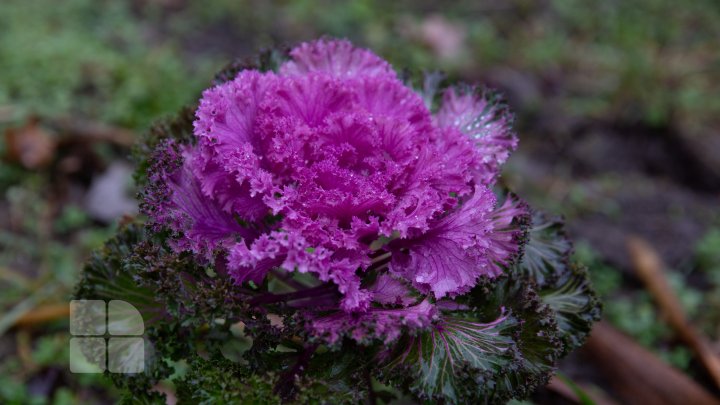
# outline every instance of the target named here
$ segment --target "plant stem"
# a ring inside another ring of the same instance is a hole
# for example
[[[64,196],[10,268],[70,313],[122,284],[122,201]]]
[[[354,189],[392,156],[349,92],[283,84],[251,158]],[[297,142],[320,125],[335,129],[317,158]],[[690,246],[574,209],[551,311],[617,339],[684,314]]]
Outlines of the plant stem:
[[[372,378],[369,370],[366,370],[365,374],[366,378],[366,382],[368,387],[368,405],[377,405],[377,397],[372,385]]]
[[[336,287],[331,284],[324,284],[319,286],[284,294],[276,294],[268,293],[257,296],[253,298],[249,301],[250,305],[255,306],[263,304],[292,301],[294,300],[312,297],[319,297],[326,294],[336,292]]]
[[[299,290],[304,289],[310,287],[292,278],[292,273],[288,272],[283,273],[276,269],[271,270],[271,274],[284,283],[290,286]]]
[[[291,402],[296,393],[295,381],[295,377],[301,374],[307,367],[311,358],[320,344],[314,343],[304,348],[293,367],[281,374],[277,384],[273,391],[283,399],[283,402]]]
[[[367,269],[367,272],[375,270],[382,268],[388,264],[391,260],[391,251],[386,253],[372,259],[371,264]]]

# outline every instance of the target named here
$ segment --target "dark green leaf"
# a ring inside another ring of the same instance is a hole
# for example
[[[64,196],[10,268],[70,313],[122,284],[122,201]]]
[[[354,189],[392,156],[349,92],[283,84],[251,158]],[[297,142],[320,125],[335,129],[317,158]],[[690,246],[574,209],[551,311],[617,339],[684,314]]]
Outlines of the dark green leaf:
[[[133,273],[126,271],[125,260],[133,255],[135,247],[144,239],[144,233],[142,225],[132,223],[127,225],[112,239],[108,241],[102,249],[93,253],[82,273],[80,282],[77,287],[74,295],[76,299],[85,299],[104,300],[108,302],[112,300],[120,300],[128,302],[140,312],[146,325],[165,313],[163,302],[157,299],[157,295],[151,288],[139,286],[134,277]]]
[[[254,56],[249,58],[237,60],[230,63],[215,75],[214,84],[218,85],[232,80],[236,77],[238,73],[244,70],[255,69],[262,72],[273,71],[277,71],[282,63],[288,59],[288,49],[267,49]]]
[[[186,375],[179,380],[175,382],[178,404],[223,404],[228,403],[247,404],[280,404],[281,400],[273,391],[274,375],[251,375],[245,367],[222,358],[205,360],[197,356],[189,365],[189,369]]]
[[[157,322],[167,315],[164,304],[152,289],[138,284],[132,272],[127,271],[125,264],[126,259],[132,256],[134,248],[144,239],[143,226],[132,223],[123,227],[114,238],[108,241],[102,249],[94,253],[82,272],[81,280],[76,289],[74,298],[110,301],[115,300],[125,301],[137,309],[143,320],[146,337],[151,337],[172,325]],[[139,374],[110,374],[116,385],[129,388],[139,398],[144,398],[149,403],[157,402],[159,397],[149,394],[154,384],[169,375],[171,371],[151,342],[156,339],[150,339],[145,349],[145,371]]]
[[[293,383],[296,390],[294,399],[283,401],[278,394],[277,384],[282,380],[280,374],[274,372],[256,373],[251,373],[248,368],[222,358],[215,358],[207,360],[197,357],[190,365],[188,373],[176,382],[178,400],[178,404],[278,404],[282,403],[303,404],[335,404],[358,403],[358,398],[352,396],[350,391],[338,391],[321,379],[302,376],[297,378]]]
[[[528,233],[528,240],[524,248],[524,254],[520,263],[515,266],[515,271],[533,280],[540,286],[551,283],[558,278],[560,274],[564,273],[569,265],[569,257],[573,251],[572,243],[566,238],[562,221],[556,218],[548,218],[543,212],[534,212],[532,218],[532,225]]]
[[[540,295],[544,303],[548,304],[556,314],[556,318],[561,332],[564,345],[564,355],[582,345],[594,322],[600,319],[601,309],[600,303],[591,285],[586,269],[572,264],[559,276],[554,283],[544,286],[540,291]]]
[[[420,399],[427,400],[444,400],[450,403],[500,403],[512,397],[527,396],[533,389],[547,380],[560,350],[560,344],[556,336],[557,328],[551,311],[541,303],[536,293],[519,279],[503,278],[494,282],[486,282],[461,299],[469,309],[446,312],[432,330],[416,336],[409,336],[402,340],[392,349],[379,355],[383,363],[379,378],[399,383]]]
[[[133,148],[133,159],[136,165],[134,177],[135,181],[139,188],[142,188],[147,182],[148,169],[150,168],[152,155],[158,145],[162,142],[169,139],[173,139],[182,144],[191,144],[195,142],[193,123],[195,116],[196,106],[186,106],[174,115],[157,121]]]
[[[511,317],[503,317],[492,323],[482,323],[455,317],[448,316],[432,331],[412,338],[401,345],[405,350],[396,354],[386,367],[394,368],[404,364],[413,364],[418,370],[415,382],[411,386],[412,391],[422,398],[444,398],[455,403],[467,395],[472,395],[462,384],[472,384],[473,374],[493,374],[507,367],[513,360],[512,351],[515,345],[508,331],[517,326],[518,321]],[[467,373],[468,368],[473,372]]]

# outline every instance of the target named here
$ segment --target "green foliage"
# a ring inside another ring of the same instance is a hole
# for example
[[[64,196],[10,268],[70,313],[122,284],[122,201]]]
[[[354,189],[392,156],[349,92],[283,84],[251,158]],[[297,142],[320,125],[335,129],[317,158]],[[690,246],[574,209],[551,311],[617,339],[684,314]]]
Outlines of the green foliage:
[[[405,378],[410,390],[421,398],[439,400],[443,398],[454,403],[462,398],[479,397],[478,393],[472,391],[469,387],[476,387],[479,392],[489,384],[477,384],[476,380],[499,373],[512,363],[515,343],[511,337],[511,331],[519,325],[515,318],[501,318],[501,322],[481,323],[472,318],[446,316],[436,329],[418,336],[408,338],[397,345],[396,353],[392,353],[384,367],[387,373],[400,374]]]
[[[281,404],[281,398],[273,392],[273,385],[277,378],[273,375],[248,375],[246,370],[242,367],[225,359],[211,360],[206,360],[199,358],[190,365],[190,370],[177,384],[177,396],[180,404],[202,404],[232,403],[255,404],[265,403],[270,404]]]
[[[572,265],[553,282],[545,285],[540,289],[540,295],[545,303],[555,312],[558,326],[562,333],[565,354],[581,346],[590,332],[593,323],[600,319],[600,303],[593,289],[586,269]]]
[[[151,344],[151,351],[147,352],[145,373],[134,375],[110,374],[114,383],[126,390],[124,402],[162,403],[164,397],[152,388],[164,381],[171,382],[177,389],[179,398],[187,403],[215,403],[222,400],[238,403],[262,403],[278,400],[278,386],[296,386],[292,396],[300,403],[336,403],[347,400],[347,391],[328,386],[329,377],[327,368],[318,369],[317,374],[322,380],[303,375],[297,382],[293,373],[286,375],[278,371],[291,369],[301,356],[296,350],[280,350],[279,345],[298,348],[287,336],[280,336],[278,329],[272,326],[267,316],[247,307],[248,296],[228,279],[209,272],[207,268],[199,266],[187,255],[173,254],[164,244],[162,236],[150,237],[142,225],[130,223],[126,225],[90,259],[75,293],[75,298],[118,299],[131,303],[140,311],[146,326],[145,336]],[[189,365],[185,375],[176,374],[171,364],[182,361]],[[291,334],[298,333],[294,328],[287,328]],[[212,361],[203,360],[203,356],[211,356]]]
[[[528,233],[528,240],[524,248],[524,256],[522,261],[515,266],[515,270],[527,277],[534,280],[541,285],[551,284],[567,271],[569,266],[569,259],[572,252],[572,245],[564,233],[562,221],[556,218],[551,219],[541,212],[534,212],[532,219],[532,226]]]
[[[73,0],[58,2],[47,0],[27,2],[15,0],[7,0],[0,3],[0,26],[4,32],[0,39],[0,69],[3,73],[3,79],[0,83],[0,105],[11,104],[18,115],[37,114],[45,116],[69,115],[90,118],[134,128],[143,128],[159,115],[174,111],[189,100],[192,94],[200,91],[204,83],[196,78],[170,44],[148,42],[143,33],[147,29],[133,16],[126,2],[103,1]]]
[[[400,384],[421,399],[428,401],[444,400],[450,403],[466,403],[471,400],[487,403],[504,403],[511,398],[527,396],[537,387],[546,382],[560,353],[560,344],[557,327],[551,311],[539,298],[532,288],[517,277],[505,277],[476,287],[469,295],[466,302],[462,301],[470,310],[445,311],[439,323],[431,330],[417,336],[410,336],[399,342],[392,351],[379,354],[383,364],[380,370],[380,378]]]
[[[142,228],[133,224],[129,224],[117,236],[106,243],[103,249],[94,253],[88,262],[82,274],[82,278],[74,295],[79,299],[100,299],[104,300],[121,299],[126,301],[136,307],[144,314],[152,312],[157,308],[163,309],[157,303],[154,292],[148,288],[143,288],[134,280],[134,275],[126,270],[125,260],[133,254],[133,250],[143,237]]]
[[[591,284],[588,271],[571,261],[573,246],[565,235],[563,223],[559,218],[552,219],[541,212],[535,212],[532,217],[532,225],[528,233],[528,240],[524,247],[524,255],[521,261],[514,266],[515,271],[534,282],[543,301],[554,311],[564,346],[563,355],[582,345],[590,331],[592,324],[600,318],[600,303]]]
[[[279,404],[283,402],[276,388],[281,376],[272,372],[256,374],[250,374],[247,369],[224,358],[206,360],[198,357],[190,366],[191,371],[176,381],[178,404],[208,404],[226,403],[249,404]],[[296,383],[298,387],[297,395],[293,402],[300,404],[334,404],[355,403],[348,394],[331,390],[325,382],[317,379],[301,378]]]
[[[600,316],[599,302],[590,286],[587,271],[570,263],[571,245],[565,238],[559,220],[547,221],[544,215],[536,212],[522,261],[515,267],[517,276],[490,281],[472,291],[466,304],[471,310],[445,311],[437,328],[417,336],[408,336],[389,351],[381,352],[379,356],[383,365],[379,371],[381,381],[400,384],[418,397],[429,401],[442,398],[450,403],[461,403],[481,398],[483,402],[500,403],[514,397],[524,397],[546,381],[558,358],[582,344],[592,325]]]

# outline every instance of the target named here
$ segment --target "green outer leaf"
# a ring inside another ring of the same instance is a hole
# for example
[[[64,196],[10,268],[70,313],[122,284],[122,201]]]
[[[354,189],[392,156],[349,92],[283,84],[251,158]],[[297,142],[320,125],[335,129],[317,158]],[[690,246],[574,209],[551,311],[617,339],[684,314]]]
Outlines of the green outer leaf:
[[[189,370],[186,375],[175,382],[177,390],[178,404],[279,404],[283,403],[300,404],[355,404],[359,402],[359,398],[353,397],[350,391],[339,391],[334,389],[323,379],[308,377],[300,377],[294,382],[297,390],[296,396],[291,400],[282,400],[278,393],[278,384],[281,380],[280,375],[274,372],[253,373],[248,368],[220,357],[205,360],[197,356],[189,365]]]
[[[138,308],[145,321],[145,339],[153,345],[147,347],[145,372],[136,375],[110,374],[114,384],[126,390],[125,399],[135,398],[146,403],[164,403],[164,395],[152,391],[157,383],[170,377],[174,371],[168,361],[184,361],[200,368],[208,376],[194,376],[206,384],[197,394],[188,395],[188,403],[203,402],[210,403],[219,398],[238,399],[238,403],[274,403],[278,397],[274,392],[276,383],[295,385],[294,392],[298,403],[356,403],[364,387],[358,387],[358,377],[351,375],[353,370],[364,369],[356,360],[357,350],[340,357],[337,353],[327,353],[317,357],[325,366],[303,376],[299,380],[279,381],[280,374],[272,374],[292,367],[297,356],[291,352],[286,353],[276,350],[280,342],[290,342],[299,330],[290,323],[283,330],[273,327],[264,312],[247,307],[243,289],[237,286],[226,276],[208,274],[203,267],[196,264],[190,255],[173,253],[165,246],[162,235],[149,236],[142,224],[131,223],[123,226],[116,236],[107,242],[103,249],[95,252],[85,268],[75,294],[75,298],[127,301]],[[246,349],[237,364],[222,358],[221,351],[236,339],[229,327],[239,321],[244,325],[244,335],[252,341],[252,346]],[[204,353],[217,360],[210,362],[220,368],[218,373],[211,373],[199,353]],[[251,395],[237,390],[258,389]],[[181,384],[190,384],[186,378]]]
[[[233,80],[241,71],[246,70],[255,69],[262,72],[277,71],[282,63],[288,59],[289,48],[273,48],[267,49],[260,52],[255,56],[244,59],[235,60],[226,66],[215,75],[214,82],[215,85],[221,84]]]
[[[134,247],[143,240],[142,225],[132,223],[123,226],[116,236],[107,242],[101,250],[94,252],[84,269],[74,295],[74,299],[98,299],[107,301],[114,300],[123,300],[133,305],[141,313],[146,329],[145,337],[154,342],[152,336],[172,326],[156,321],[166,316],[165,306],[152,289],[139,285],[136,281],[133,273],[126,271],[125,260],[132,255]],[[128,388],[140,402],[149,403],[163,403],[163,395],[151,393],[152,388],[157,382],[171,375],[171,370],[151,343],[145,351],[145,372],[137,374],[109,374],[116,386]]]
[[[562,338],[564,345],[563,355],[581,346],[590,332],[593,323],[601,318],[601,305],[591,285],[587,270],[583,267],[573,265],[563,272],[553,284],[544,286],[540,291],[540,295],[544,303],[548,304],[555,312],[558,325],[562,334]]]
[[[339,351],[328,350],[314,355],[308,369],[308,375],[323,382],[334,391],[340,393],[346,393],[349,397],[354,398],[354,403],[359,402],[366,394],[367,388],[364,380],[370,367],[374,365],[366,347],[357,345],[354,341],[346,340],[343,349]]]
[[[507,331],[517,326],[518,322],[515,318],[504,316],[491,323],[477,323],[457,317],[445,317],[440,325],[434,330],[412,338],[402,344],[405,349],[385,366],[393,369],[402,363],[411,363],[418,367],[419,374],[411,389],[422,398],[441,398],[455,403],[464,396],[462,383],[471,384],[472,375],[465,372],[469,367],[475,373],[494,373],[507,367],[513,360],[512,351],[515,347],[514,342]]]
[[[569,258],[573,250],[572,244],[567,238],[564,231],[562,219],[556,218],[550,218],[544,213],[537,211],[532,214],[532,225],[528,233],[528,240],[524,247],[524,253],[521,261],[515,266],[513,270],[534,281],[541,286],[554,282],[569,266]]]
[[[517,362],[512,370],[493,377],[494,381],[487,381],[496,385],[492,393],[491,402],[503,402],[513,398],[526,398],[537,388],[546,384],[555,368],[556,360],[561,356],[562,344],[559,338],[560,333],[552,310],[538,297],[535,284],[521,277],[513,275],[492,281],[487,281],[470,292],[471,302],[481,303],[485,312],[489,312],[496,308],[508,308],[521,320],[521,328],[513,337],[519,349]]]
[[[510,398],[527,396],[534,388],[546,382],[554,368],[555,362],[560,353],[561,347],[557,334],[557,327],[550,309],[542,303],[530,285],[519,278],[504,277],[495,281],[486,281],[465,296],[458,299],[472,309],[446,312],[433,330],[403,339],[393,348],[377,355],[382,364],[378,374],[381,380],[398,383],[418,398],[424,400],[443,400],[449,403],[502,403]]]
[[[151,161],[152,155],[156,147],[163,141],[169,139],[174,139],[181,144],[191,144],[195,142],[193,130],[193,122],[195,118],[196,105],[183,107],[177,114],[156,121],[152,126],[133,147],[132,156],[136,165],[136,169],[134,175],[134,179],[139,188],[145,187],[147,181],[148,171],[151,165]]]
[[[581,346],[591,329],[593,322],[600,319],[601,305],[591,285],[586,269],[570,262],[570,257],[573,251],[572,243],[566,236],[562,219],[550,218],[542,212],[534,212],[527,242],[522,260],[514,269],[531,282],[536,283],[542,300],[554,311],[564,346],[563,355]]]
[[[175,382],[178,404],[193,404],[204,405],[225,403],[246,404],[280,404],[281,400],[273,391],[273,385],[276,377],[272,374],[262,375],[251,375],[246,368],[223,358],[217,358],[206,360],[196,356],[194,360],[188,364],[189,368],[187,374]]]
[[[83,270],[80,281],[74,294],[75,299],[98,299],[107,301],[114,300],[122,300],[131,304],[139,310],[146,324],[151,323],[158,316],[163,316],[165,312],[163,303],[157,299],[157,295],[151,288],[140,286],[133,277],[133,273],[126,271],[125,260],[133,254],[135,246],[143,240],[143,230],[142,225],[132,223],[123,227],[113,239],[109,240],[101,250],[94,252]]]

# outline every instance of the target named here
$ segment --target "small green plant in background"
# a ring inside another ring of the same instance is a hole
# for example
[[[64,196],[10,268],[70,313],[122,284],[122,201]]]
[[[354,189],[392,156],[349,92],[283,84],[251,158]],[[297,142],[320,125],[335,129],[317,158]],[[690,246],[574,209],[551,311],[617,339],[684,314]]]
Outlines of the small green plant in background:
[[[198,66],[185,63],[174,45],[150,37],[147,27],[131,14],[128,3],[113,1],[71,0],[59,2],[44,0],[30,2],[13,0],[0,3],[0,69],[2,76],[0,83],[0,105],[9,109],[16,118],[34,114],[51,117],[66,116],[94,119],[131,128],[145,128],[153,117],[172,111],[187,102],[192,94],[202,88],[203,80],[198,80],[193,68]]]

